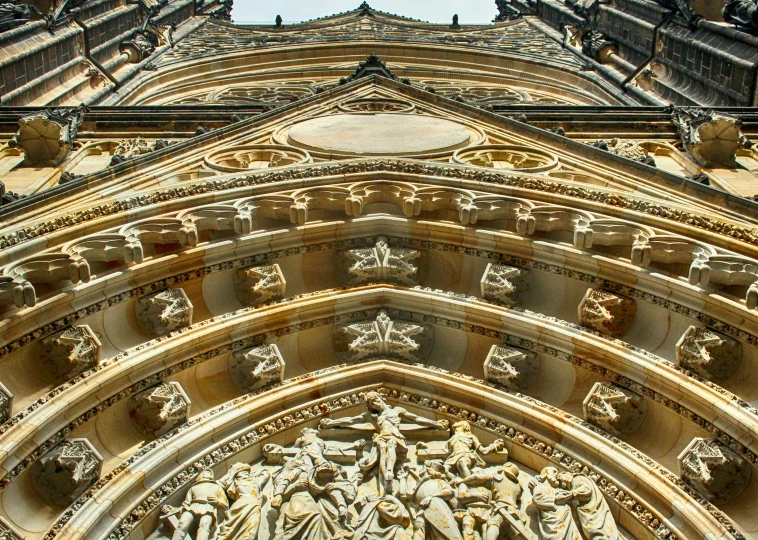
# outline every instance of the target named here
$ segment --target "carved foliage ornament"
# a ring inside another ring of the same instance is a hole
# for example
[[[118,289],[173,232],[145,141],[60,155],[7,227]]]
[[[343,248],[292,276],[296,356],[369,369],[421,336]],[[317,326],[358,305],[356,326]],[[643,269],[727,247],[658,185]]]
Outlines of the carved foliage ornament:
[[[64,331],[52,335],[40,341],[39,361],[44,371],[51,375],[54,380],[68,380],[99,364],[101,343],[94,331],[87,325],[71,326]]]
[[[485,379],[490,382],[504,386],[512,391],[524,392],[534,384],[539,367],[537,358],[535,354],[510,347],[493,345],[490,350],[484,362],[484,369]]]
[[[76,108],[56,109],[45,110],[21,117],[18,121],[19,129],[16,133],[8,142],[8,146],[12,148],[20,147],[23,151],[25,156],[24,164],[31,166],[41,166],[54,167],[58,165],[65,159],[72,148],[79,127],[88,109],[83,105]]]
[[[352,262],[348,269],[349,278],[352,284],[359,284],[369,282],[394,282],[407,285],[415,285],[418,267],[411,262],[419,257],[419,251],[395,247],[390,247],[385,237],[378,237],[375,247],[350,250],[345,253],[348,260]]]
[[[175,330],[191,325],[193,308],[192,304],[183,289],[166,289],[166,290],[139,298],[136,304],[136,315],[142,329],[150,336],[157,337],[165,335]]]
[[[518,293],[526,289],[524,282],[524,277],[530,272],[527,270],[502,264],[489,263],[486,268],[480,283],[481,291],[481,296],[485,299],[495,301],[507,305],[512,305],[516,303],[514,299]]]
[[[246,393],[253,392],[282,381],[284,377],[285,363],[276,345],[263,345],[232,353],[230,360],[230,373],[233,380],[240,390]]]
[[[375,321],[349,325],[344,328],[344,333],[353,338],[348,345],[348,349],[353,353],[352,360],[359,360],[375,356],[383,356],[398,357],[411,361],[418,361],[416,355],[421,345],[413,338],[424,331],[423,326],[397,321],[393,321],[385,310],[381,310]]]
[[[741,131],[742,122],[739,118],[710,110],[690,108],[679,108],[673,107],[671,111],[672,121],[678,130],[683,145],[696,161],[704,167],[711,167],[716,166],[732,168],[736,166],[735,158],[737,151],[743,148],[749,148],[751,144]]]
[[[236,294],[241,303],[246,306],[253,306],[275,300],[283,297],[286,290],[286,281],[278,264],[235,269],[234,282]]]
[[[644,397],[613,384],[596,382],[583,402],[584,415],[587,421],[601,428],[618,437],[623,437],[631,435],[639,429],[645,417],[646,409]]]
[[[727,504],[735,499],[745,490],[751,475],[751,467],[749,463],[734,452],[715,439],[695,438],[678,457],[681,477],[707,500],[717,505]]]
[[[53,504],[70,504],[90,486],[98,480],[102,465],[102,458],[98,452],[87,439],[81,438],[63,441],[37,461],[32,468],[32,478],[35,487],[41,496]]]
[[[588,289],[579,306],[579,319],[582,325],[592,328],[603,334],[616,338],[621,337],[627,333],[633,324],[636,313],[636,301],[631,298],[605,291]]]
[[[695,372],[706,380],[722,381],[730,377],[736,369],[740,361],[741,355],[741,343],[731,338],[707,328],[690,326],[676,344],[676,355],[677,361],[683,368]]]
[[[149,438],[154,439],[169,431],[178,425],[186,422],[190,411],[191,401],[178,382],[169,382],[160,384],[132,396],[128,401],[129,415],[138,431]]]

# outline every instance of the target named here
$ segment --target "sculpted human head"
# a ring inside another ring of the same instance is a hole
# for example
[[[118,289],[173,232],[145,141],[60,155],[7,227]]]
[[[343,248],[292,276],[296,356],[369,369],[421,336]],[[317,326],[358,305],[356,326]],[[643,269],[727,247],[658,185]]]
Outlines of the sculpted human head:
[[[571,489],[574,474],[565,471],[558,473],[557,477],[560,482],[561,489]]]
[[[545,480],[552,486],[555,487],[559,487],[560,483],[558,476],[558,470],[554,467],[546,467],[541,470],[540,477]]]
[[[213,471],[209,469],[205,469],[198,475],[196,479],[196,483],[214,481],[215,477]]]
[[[454,432],[459,433],[471,433],[471,426],[469,422],[465,420],[460,421],[456,422],[452,425]]]
[[[365,400],[369,408],[376,410],[381,411],[385,410],[388,406],[379,392],[371,391],[365,394]]]

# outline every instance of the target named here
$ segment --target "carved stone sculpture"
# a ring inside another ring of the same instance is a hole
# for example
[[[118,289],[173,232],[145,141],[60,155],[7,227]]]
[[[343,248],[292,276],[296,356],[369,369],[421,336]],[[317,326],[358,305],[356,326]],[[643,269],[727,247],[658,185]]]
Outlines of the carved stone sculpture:
[[[120,142],[112,153],[112,157],[110,162],[110,166],[113,166],[135,157],[152,152],[154,148],[149,145],[147,141],[140,136],[135,137],[137,138],[125,140]]]
[[[254,306],[278,299],[284,296],[286,289],[286,281],[278,264],[243,268],[235,270],[234,283],[236,294],[241,303],[246,306]]]
[[[354,338],[348,345],[349,350],[354,353],[354,361],[369,357],[382,355],[399,357],[409,360],[417,360],[413,354],[421,347],[412,337],[423,332],[424,328],[418,325],[393,321],[385,310],[381,310],[374,322],[367,322],[349,325],[344,328],[344,332]]]
[[[735,159],[737,151],[743,148],[749,148],[751,144],[741,131],[742,122],[739,118],[710,110],[706,110],[690,108],[672,108],[672,121],[677,128],[683,145],[686,149],[699,164],[705,167],[720,167],[733,168],[737,166]]]
[[[538,361],[535,354],[505,346],[492,345],[484,363],[485,380],[504,386],[512,391],[524,392],[534,384],[538,371]]]
[[[33,11],[38,15],[43,16],[42,12],[34,6],[20,3],[18,0],[5,0],[0,6],[0,33],[23,25],[29,22],[31,17]]]
[[[722,14],[725,21],[752,32],[758,31],[758,7],[754,0],[729,0],[722,10]]]
[[[224,487],[228,497],[232,503],[227,512],[227,518],[220,527],[216,540],[256,540],[261,518],[261,508],[263,501],[263,490],[270,479],[270,473],[264,469],[257,474],[253,473],[250,465],[242,463],[235,463],[230,470],[219,482]]]
[[[676,353],[677,363],[684,368],[695,372],[707,380],[721,381],[730,377],[734,372],[739,364],[741,357],[741,345],[738,341],[707,328],[690,326],[676,344]]]
[[[164,519],[170,516],[174,517],[172,540],[184,540],[189,533],[196,540],[208,540],[218,523],[229,507],[228,499],[222,484],[214,479],[214,473],[210,470],[204,470],[198,476],[189,490],[181,507],[175,508],[167,505],[162,509],[164,513]]]
[[[33,482],[36,489],[43,498],[53,504],[68,505],[78,498],[83,492],[99,479],[102,466],[102,457],[92,444],[86,438],[76,438],[63,441],[43,456],[33,464],[31,472]]]
[[[480,452],[485,455],[491,452],[504,451],[504,441],[500,438],[488,446],[482,445],[479,440],[471,431],[471,425],[467,420],[457,421],[452,426],[452,436],[445,444],[445,451],[450,454],[443,464],[448,475],[457,474],[464,479],[470,476],[472,467],[484,467],[487,463],[479,456]]]
[[[374,75],[395,80],[400,80],[375,53],[371,53],[367,59],[359,64],[355,72],[348,77],[340,79],[340,85],[345,84],[354,80]],[[406,84],[411,84],[407,78],[400,81]]]
[[[163,291],[138,298],[136,305],[136,314],[141,328],[150,336],[157,337],[165,335],[175,330],[191,325],[193,308],[192,304],[183,289],[167,289]]]
[[[40,166],[55,167],[63,161],[71,150],[78,129],[87,110],[84,106],[74,108],[40,111],[21,117],[18,121],[19,129],[16,133],[8,142],[8,146],[12,148],[20,147],[23,151],[25,156],[24,164],[31,166]]]
[[[230,373],[234,382],[243,392],[247,393],[256,391],[281,381],[284,379],[285,363],[277,346],[273,345],[263,345],[240,351],[235,351],[230,358]]]
[[[515,303],[514,296],[520,289],[524,289],[524,279],[528,271],[523,269],[502,264],[489,263],[486,268],[480,283],[481,289],[481,294],[484,299],[490,300],[502,303],[506,305],[512,305]]]
[[[560,488],[571,494],[579,524],[586,538],[593,539],[618,540],[622,539],[609,507],[602,492],[592,479],[584,474],[574,474],[570,472],[559,472]]]
[[[12,413],[13,395],[1,382],[0,385],[0,424],[3,423],[9,419]]]
[[[616,338],[621,337],[627,333],[633,324],[636,313],[636,301],[631,298],[605,291],[588,289],[579,305],[578,312],[580,323],[584,326],[592,328],[603,334]]]
[[[584,415],[587,421],[601,428],[618,437],[624,437],[635,433],[639,428],[644,420],[646,409],[645,402],[643,397],[613,384],[596,382],[583,402]]]
[[[139,431],[150,439],[158,438],[178,425],[186,422],[190,411],[191,401],[178,382],[165,382],[136,394],[129,399],[129,414],[132,422]]]
[[[406,285],[415,285],[418,268],[411,262],[419,256],[419,252],[414,250],[390,247],[385,237],[379,237],[374,247],[346,251],[345,256],[354,263],[347,268],[351,284],[357,284],[369,282],[394,282]]]
[[[25,537],[7,522],[4,518],[0,517],[0,540],[24,540]]]
[[[463,537],[457,525],[455,516],[448,502],[454,498],[456,493],[446,477],[444,466],[441,462],[429,460],[424,463],[424,468],[415,489],[411,493],[415,506],[422,511],[417,512],[413,525],[414,531],[413,540],[463,540]]]
[[[623,140],[615,138],[608,142],[604,140],[599,141],[594,144],[597,147],[622,157],[650,165],[655,167],[655,162],[653,157],[648,155],[638,142],[633,140]]]
[[[714,439],[695,438],[678,457],[681,478],[711,503],[718,505],[726,504],[737,498],[745,489],[750,479],[751,473],[751,466],[747,461]]]
[[[569,503],[572,498],[571,493],[560,488],[561,483],[558,477],[558,470],[553,467],[544,467],[541,472],[532,491],[533,503],[537,508],[539,513],[539,527],[542,540],[582,540],[579,529],[574,521]]]
[[[42,339],[40,345],[39,361],[44,371],[50,374],[52,378],[58,381],[68,380],[99,364],[101,343],[94,331],[87,325],[71,326],[65,330]]]

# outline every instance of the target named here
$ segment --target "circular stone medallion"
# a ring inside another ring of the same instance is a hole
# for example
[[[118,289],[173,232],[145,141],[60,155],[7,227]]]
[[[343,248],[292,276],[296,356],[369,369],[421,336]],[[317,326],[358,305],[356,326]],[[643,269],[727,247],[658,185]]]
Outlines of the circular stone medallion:
[[[288,142],[295,146],[322,153],[348,155],[416,155],[450,151],[469,144],[471,133],[467,128],[459,124],[443,119],[414,115],[390,114],[348,114],[311,119],[295,125],[288,132]]]

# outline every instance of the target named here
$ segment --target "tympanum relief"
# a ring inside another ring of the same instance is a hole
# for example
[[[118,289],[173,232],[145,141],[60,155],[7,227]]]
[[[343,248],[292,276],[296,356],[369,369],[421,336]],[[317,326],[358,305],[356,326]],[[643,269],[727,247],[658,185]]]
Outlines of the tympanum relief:
[[[586,475],[560,471],[549,466],[533,477],[511,461],[502,438],[484,444],[473,432],[470,422],[430,419],[389,403],[381,392],[367,392],[359,415],[322,419],[317,427],[304,427],[293,445],[266,444],[262,449],[263,459],[253,464],[235,463],[217,480],[211,470],[203,471],[189,488],[180,506],[164,505],[161,510],[160,525],[148,540],[416,540],[583,539],[621,539],[610,509],[597,485]]]

